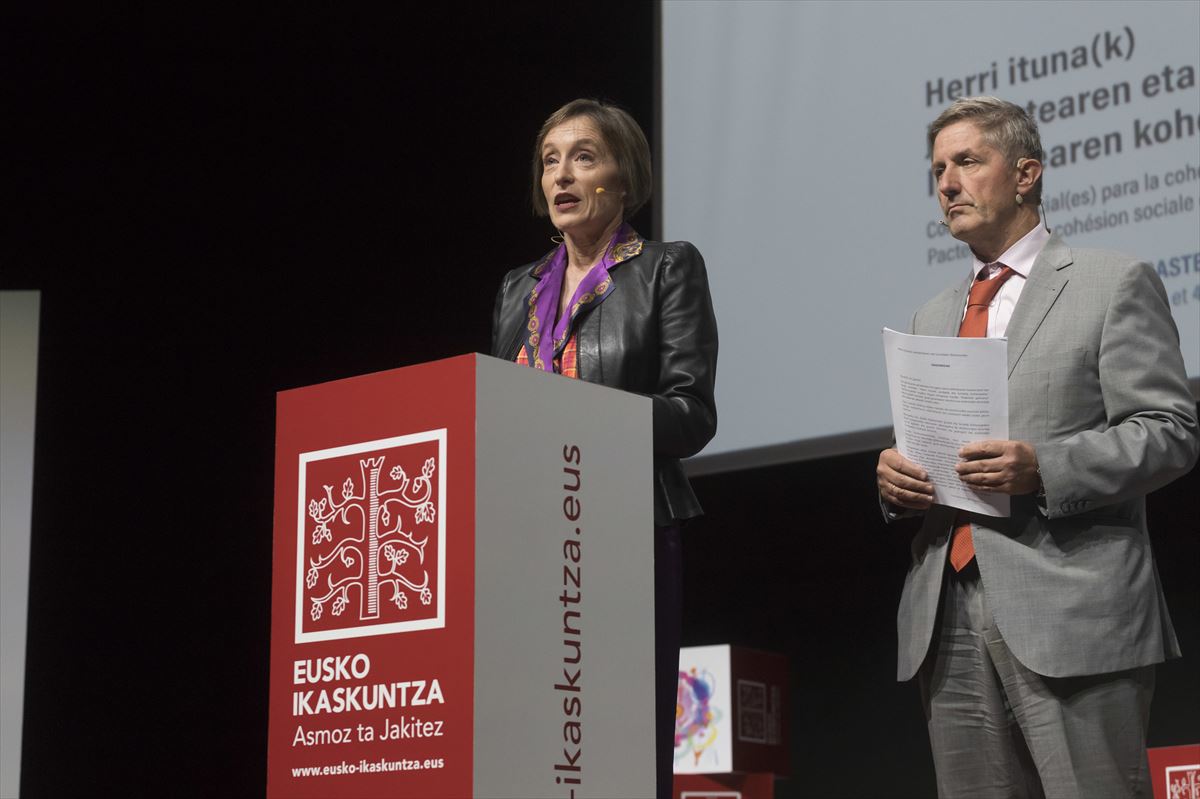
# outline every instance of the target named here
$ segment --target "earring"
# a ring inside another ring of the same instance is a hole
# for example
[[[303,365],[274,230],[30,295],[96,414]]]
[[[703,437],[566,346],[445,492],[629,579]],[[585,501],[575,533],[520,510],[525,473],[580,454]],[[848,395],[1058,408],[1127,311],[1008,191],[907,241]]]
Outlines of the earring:
[[[564,238],[559,231],[558,235],[554,235],[549,238],[553,243],[557,244],[561,244],[564,242]]]
[[[1017,206],[1021,206],[1023,203],[1023,196],[1019,194],[1017,194],[1015,200]]]

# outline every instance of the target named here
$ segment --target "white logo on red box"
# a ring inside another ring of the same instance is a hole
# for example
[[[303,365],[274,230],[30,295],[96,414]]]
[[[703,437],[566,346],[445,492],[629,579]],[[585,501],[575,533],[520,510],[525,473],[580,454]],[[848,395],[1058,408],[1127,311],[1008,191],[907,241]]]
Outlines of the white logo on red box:
[[[1168,799],[1200,799],[1200,763],[1191,765],[1166,767],[1166,775],[1167,795]]]
[[[299,456],[295,643],[300,643],[406,632],[444,627],[446,429],[441,429],[304,453]]]

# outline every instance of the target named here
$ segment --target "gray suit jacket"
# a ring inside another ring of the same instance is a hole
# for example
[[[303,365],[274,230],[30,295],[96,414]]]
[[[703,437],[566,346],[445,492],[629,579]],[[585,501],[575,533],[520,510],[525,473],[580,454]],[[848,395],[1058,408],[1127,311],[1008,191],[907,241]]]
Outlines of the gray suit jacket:
[[[1155,663],[1180,654],[1153,560],[1145,516],[1145,495],[1188,471],[1198,458],[1197,419],[1165,290],[1153,267],[1117,253],[1073,249],[1053,235],[1033,266],[1008,327],[1009,438],[1034,443],[1045,490],[1044,507],[1033,495],[1013,498],[1009,519],[971,514],[977,561],[990,610],[1004,639],[1020,662],[1040,675],[1058,677],[1105,673]],[[930,648],[955,510],[934,505],[912,543],[912,559],[900,603],[898,677],[904,681],[914,676]],[[911,332],[924,335],[957,336],[970,279],[939,294],[914,315]]]

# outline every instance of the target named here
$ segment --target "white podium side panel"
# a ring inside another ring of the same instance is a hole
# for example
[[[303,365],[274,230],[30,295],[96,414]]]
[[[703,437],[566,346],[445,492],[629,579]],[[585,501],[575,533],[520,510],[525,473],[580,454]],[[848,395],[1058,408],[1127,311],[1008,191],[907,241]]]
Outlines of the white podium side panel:
[[[474,790],[476,796],[639,798],[654,794],[653,502],[651,400],[481,356],[477,357],[476,572]]]

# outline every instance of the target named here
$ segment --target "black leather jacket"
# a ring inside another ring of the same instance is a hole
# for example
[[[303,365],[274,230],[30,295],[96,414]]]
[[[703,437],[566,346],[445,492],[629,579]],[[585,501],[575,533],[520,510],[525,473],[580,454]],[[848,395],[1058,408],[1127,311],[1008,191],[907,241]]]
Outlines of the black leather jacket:
[[[718,337],[703,258],[690,242],[645,242],[640,254],[612,266],[609,271],[612,282],[609,297],[577,321],[577,360],[580,379],[652,397],[655,473],[655,524],[663,526],[701,515],[702,510],[678,460],[698,453],[716,433],[714,390]],[[527,299],[538,280],[530,274],[541,260],[506,273],[496,301],[493,319],[492,356],[514,361],[521,345],[528,312]]]

